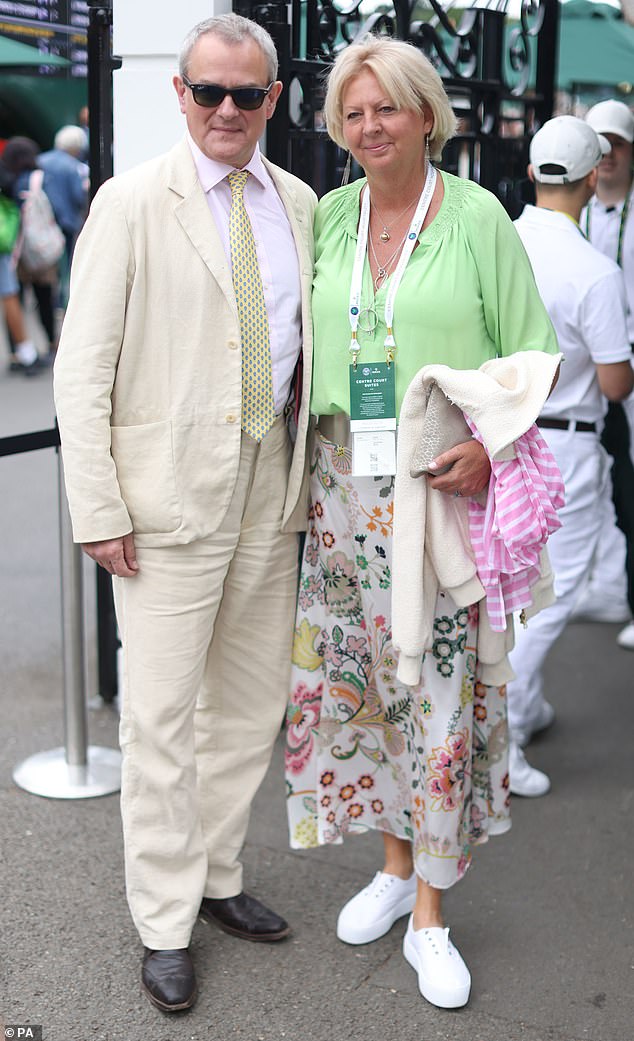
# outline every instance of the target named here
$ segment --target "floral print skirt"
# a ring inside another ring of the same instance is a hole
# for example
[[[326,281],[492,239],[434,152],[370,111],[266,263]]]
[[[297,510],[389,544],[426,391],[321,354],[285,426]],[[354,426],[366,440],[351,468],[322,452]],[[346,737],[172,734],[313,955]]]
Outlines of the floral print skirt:
[[[508,746],[505,688],[486,686],[477,680],[477,606],[458,608],[446,592],[439,592],[432,645],[424,654],[420,686],[410,689],[396,680],[397,657],[392,647],[390,621],[393,478],[351,477],[351,453],[317,435],[311,467],[311,512],[303,557],[293,653],[292,691],[287,716],[286,772],[291,846],[301,848],[342,841],[345,835],[372,827],[411,841],[417,875],[432,886],[445,890],[461,878],[470,863],[472,846],[509,829]]]

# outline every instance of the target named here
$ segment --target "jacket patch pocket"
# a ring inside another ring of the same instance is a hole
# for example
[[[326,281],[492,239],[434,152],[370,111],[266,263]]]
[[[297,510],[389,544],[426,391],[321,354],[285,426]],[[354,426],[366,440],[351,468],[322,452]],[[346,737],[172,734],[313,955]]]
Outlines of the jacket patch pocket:
[[[182,507],[177,493],[172,442],[172,426],[170,420],[153,423],[130,426],[116,426],[111,428],[111,448],[122,496],[132,519],[134,531],[140,533],[163,533],[175,531],[182,522]]]

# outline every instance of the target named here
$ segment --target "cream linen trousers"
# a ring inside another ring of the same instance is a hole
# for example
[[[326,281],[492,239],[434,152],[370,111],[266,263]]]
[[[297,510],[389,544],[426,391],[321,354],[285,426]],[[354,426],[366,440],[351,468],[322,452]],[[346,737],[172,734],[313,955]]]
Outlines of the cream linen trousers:
[[[187,948],[202,896],[226,898],[242,890],[242,868],[238,858],[245,839],[252,799],[267,770],[287,702],[296,593],[297,537],[280,533],[291,451],[285,422],[279,417],[260,445],[243,433],[237,482],[226,518],[213,536],[184,545],[136,548],[140,572],[133,579],[114,578],[115,603],[125,659],[120,735],[123,760],[121,794],[127,893],[132,916],[144,946],[154,949]]]

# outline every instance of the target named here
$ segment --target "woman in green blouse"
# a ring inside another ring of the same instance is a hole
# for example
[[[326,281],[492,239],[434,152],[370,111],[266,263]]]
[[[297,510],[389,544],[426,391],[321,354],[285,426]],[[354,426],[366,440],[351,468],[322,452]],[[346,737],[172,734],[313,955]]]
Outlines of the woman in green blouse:
[[[473,183],[436,171],[432,164],[455,129],[455,118],[439,77],[418,49],[402,42],[370,36],[343,51],[330,74],[325,110],[329,135],[355,158],[367,176],[324,197],[317,208],[312,412],[319,417],[312,467],[310,516],[302,570],[293,659],[293,687],[288,716],[287,772],[291,844],[299,848],[340,841],[349,833],[374,828],[383,832],[384,864],[372,882],[346,904],[339,916],[336,935],[349,944],[367,943],[384,935],[398,918],[413,911],[404,941],[404,955],[417,972],[422,995],[440,1007],[456,1007],[468,1001],[471,975],[443,926],[441,894],[463,876],[470,862],[472,846],[510,828],[505,691],[479,682],[477,659],[477,606],[460,610],[444,591],[438,597],[433,645],[424,656],[421,685],[409,689],[398,683],[390,626],[391,550],[395,429],[401,403],[410,381],[424,364],[440,362],[459,369],[477,368],[488,359],[526,349],[557,351],[554,333],[537,294],[530,266],[512,223],[494,197]],[[474,496],[486,487],[491,469],[484,449],[473,439],[439,459],[452,468],[426,480],[448,495]]]

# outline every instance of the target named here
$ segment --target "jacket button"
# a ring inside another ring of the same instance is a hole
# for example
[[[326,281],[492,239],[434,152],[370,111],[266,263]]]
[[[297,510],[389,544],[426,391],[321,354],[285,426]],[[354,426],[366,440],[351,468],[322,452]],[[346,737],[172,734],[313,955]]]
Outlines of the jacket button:
[[[236,422],[236,415],[231,413],[230,413],[226,415],[225,419],[228,424],[232,424]]]
[[[232,350],[236,350],[238,347],[238,343],[234,340],[229,340],[227,346]]]

